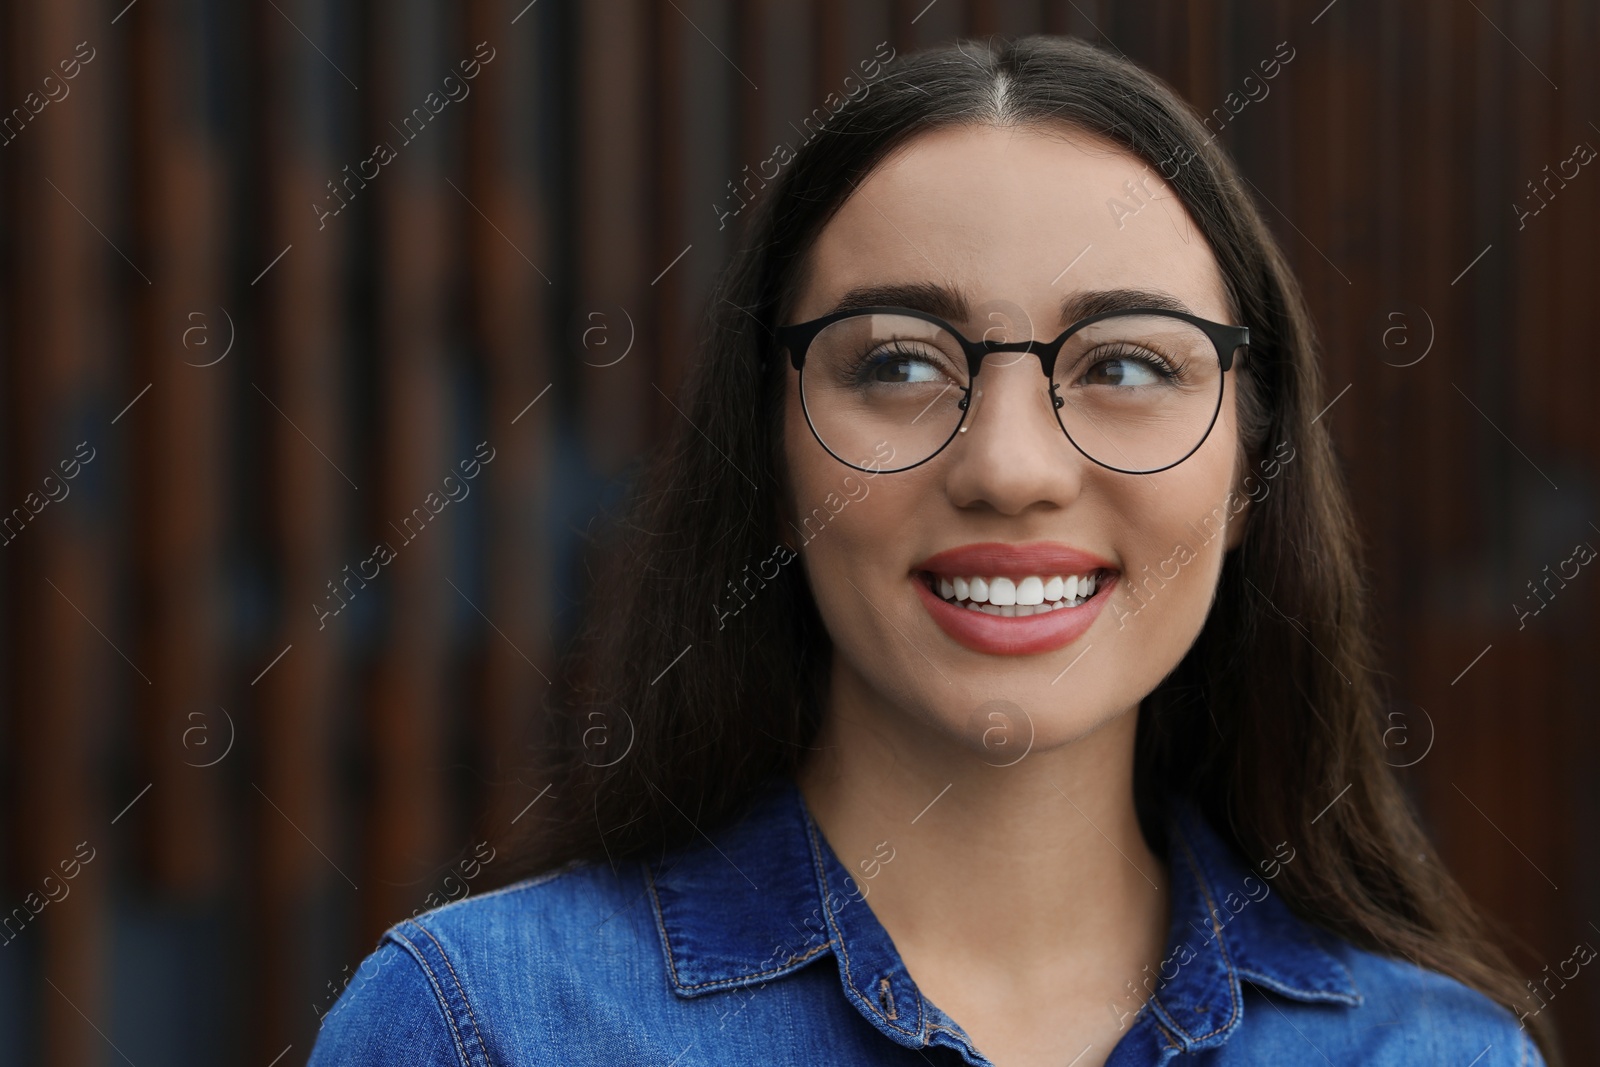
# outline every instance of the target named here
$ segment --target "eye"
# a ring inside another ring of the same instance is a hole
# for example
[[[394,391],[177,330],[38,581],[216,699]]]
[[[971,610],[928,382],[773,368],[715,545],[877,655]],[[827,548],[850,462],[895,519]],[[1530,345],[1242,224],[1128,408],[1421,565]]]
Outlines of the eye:
[[[1080,384],[1128,388],[1146,387],[1163,384],[1175,378],[1174,372],[1152,355],[1125,349],[1096,361],[1088,368],[1080,380]]]
[[[864,360],[859,372],[859,380],[864,384],[918,384],[936,382],[948,378],[937,361],[914,349],[895,345],[870,355]]]

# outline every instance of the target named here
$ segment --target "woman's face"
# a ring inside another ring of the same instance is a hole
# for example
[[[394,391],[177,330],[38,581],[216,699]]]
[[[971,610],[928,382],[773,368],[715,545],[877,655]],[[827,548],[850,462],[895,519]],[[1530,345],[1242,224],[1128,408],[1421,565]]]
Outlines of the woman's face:
[[[1037,355],[988,355],[961,433],[927,464],[895,473],[865,474],[842,464],[819,445],[802,410],[799,373],[789,369],[784,439],[791,489],[784,529],[799,553],[834,648],[832,699],[912,715],[995,762],[1071,742],[1137,705],[1180,660],[1199,633],[1213,598],[1225,550],[1237,541],[1242,516],[1229,513],[1238,450],[1233,373],[1225,374],[1220,413],[1203,445],[1179,465],[1152,475],[1119,473],[1093,463],[1074,447],[1057,422]],[[1233,324],[1218,265],[1184,208],[1151,167],[1109,143],[1074,131],[979,127],[943,129],[918,136],[870,174],[819,235],[790,323],[821,317],[855,288],[898,285],[947,288],[966,309],[942,315],[970,339],[1052,340],[1068,326],[1062,303],[1097,291],[1136,290],[1162,294],[1204,319]],[[1000,604],[971,608],[979,577],[994,602],[1009,599],[1000,578],[1020,590],[1037,578],[1049,599],[1092,575],[1096,585],[1089,599],[1015,617]]]

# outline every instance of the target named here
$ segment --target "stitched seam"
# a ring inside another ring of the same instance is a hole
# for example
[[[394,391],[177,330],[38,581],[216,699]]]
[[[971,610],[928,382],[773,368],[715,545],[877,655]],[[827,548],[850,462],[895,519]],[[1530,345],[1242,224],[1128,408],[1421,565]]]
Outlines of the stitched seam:
[[[1288,984],[1273,976],[1248,968],[1240,967],[1237,974],[1250,979],[1254,983],[1288,995],[1299,995],[1315,1001],[1324,1003],[1337,1002],[1352,1005],[1356,1003],[1350,995],[1341,991],[1304,989]]]
[[[430,913],[441,914],[456,907],[538,887],[575,871],[580,864],[577,860],[558,869],[485,893],[474,895],[431,909]],[[412,920],[408,918],[393,925],[390,929],[397,929]]]
[[[790,968],[795,964],[806,961],[827,950],[832,946],[832,941],[830,940],[812,948],[804,953],[790,956],[787,960],[773,968],[740,976],[740,980],[778,974]]]
[[[679,989],[696,990],[721,986],[725,987],[753,979],[777,975],[812,958],[831,947],[831,940],[798,955],[792,955],[780,964],[765,970],[690,984],[682,981],[676,969],[666,924],[656,892],[653,876],[646,865],[647,886],[658,921],[658,927],[672,980]]]
[[[1207,905],[1208,917],[1213,929],[1213,938],[1221,955],[1229,977],[1228,988],[1231,1010],[1229,1019],[1204,1035],[1190,1035],[1188,1030],[1178,1025],[1164,1004],[1160,1005],[1175,1027],[1188,1036],[1191,1041],[1201,1041],[1225,1030],[1238,1019],[1240,1008],[1239,999],[1235,991],[1237,975],[1223,940],[1221,927],[1215,917],[1215,907],[1210,891],[1209,883],[1190,847],[1184,834],[1176,835]],[[1152,994],[1152,998],[1160,1002],[1156,994]]]
[[[1152,1015],[1162,1022],[1163,1028],[1181,1032],[1187,1037],[1187,1032],[1171,1015],[1167,1006],[1153,993],[1146,1003]]]
[[[679,978],[676,968],[664,917],[655,888],[654,876],[646,863],[644,867],[647,887],[657,919],[658,927],[670,975],[674,984],[680,988],[686,988]]]
[[[562,867],[528,879],[484,893],[477,894],[453,903],[441,906],[437,911],[443,911],[469,901],[478,901],[538,887],[575,872],[582,866],[581,862],[575,861]]]
[[[459,1031],[439,980],[427,962],[419,948],[404,935],[392,930],[389,935],[407,946],[412,956],[425,972],[433,989],[443,1017],[449,1027],[451,1037],[460,1057],[463,1067],[472,1067],[463,1045]]]
[[[1362,1001],[1363,997],[1358,984],[1354,980],[1353,974],[1349,970],[1340,960],[1329,953],[1329,958],[1343,971],[1358,1002]]]
[[[814,865],[822,890],[822,903],[838,943],[838,950],[845,964],[844,972],[845,980],[852,992],[889,1026],[909,1036],[914,1032],[890,1021],[876,1005],[855,986],[843,935],[838,927],[816,837],[816,828],[807,814],[806,827],[811,846]],[[921,1009],[919,1003],[917,1035],[924,1033],[921,1017]]]
[[[1346,967],[1342,961],[1326,948],[1322,941],[1323,931],[1313,926],[1311,930],[1311,937],[1318,947],[1343,973],[1352,991],[1357,1004],[1364,1002],[1364,997],[1350,970]]]
[[[474,1012],[460,979],[443,947],[430,930],[413,920],[406,920],[412,925],[423,931],[438,949],[440,957],[449,971],[465,1007],[486,1066],[492,1067],[492,1062],[488,1056],[487,1047],[477,1023]]]
[[[845,979],[851,990],[875,1013],[884,1018],[883,1014],[854,984],[850,966],[848,952],[842,933],[838,928],[835,915],[831,903],[831,895],[815,840],[812,836],[812,827],[808,825],[807,832],[812,850],[814,867],[822,887],[822,902],[830,928],[838,939],[840,955],[845,964]]]
[[[1217,922],[1215,915],[1216,908],[1210,891],[1209,872],[1204,871],[1200,862],[1191,849],[1186,838],[1180,835],[1180,843],[1195,875],[1206,901],[1209,919],[1212,925],[1218,949],[1221,954],[1230,979],[1228,985],[1231,1007],[1230,1019],[1198,1039],[1203,1040],[1225,1029],[1238,1019],[1240,1007],[1239,1000],[1234,991],[1237,981],[1237,973],[1233,965],[1223,937],[1221,924]]]
[[[1354,993],[1354,999],[1347,1002],[1358,1006],[1364,999],[1359,987],[1348,968],[1335,956],[1319,943],[1315,946],[1322,951],[1332,963],[1340,969]],[[1192,868],[1204,868],[1203,861],[1199,860],[1189,848],[1187,835],[1181,833],[1178,838],[1183,845],[1186,854],[1190,859]],[[1206,877],[1199,879],[1207,898],[1208,909],[1215,911],[1209,891],[1210,871],[1206,870]],[[1222,935],[1221,929],[1213,916],[1212,922],[1217,931],[1217,940],[1221,945]],[[1290,985],[1280,980],[1274,980],[1275,984],[1286,990],[1293,989]],[[1234,971],[1229,954],[1224,950],[1224,959],[1228,962],[1230,971]],[[1313,927],[1313,938],[1315,939],[1317,928]]]

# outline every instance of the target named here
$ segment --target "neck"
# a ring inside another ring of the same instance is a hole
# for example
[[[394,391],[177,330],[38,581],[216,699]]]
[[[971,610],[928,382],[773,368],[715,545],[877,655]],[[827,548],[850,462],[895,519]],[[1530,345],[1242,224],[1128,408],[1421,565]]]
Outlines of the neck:
[[[1078,739],[1043,750],[1026,748],[1031,730],[1019,723],[1020,736],[988,752],[977,752],[921,715],[848,692],[836,685],[815,749],[796,779],[819,829],[858,885],[912,972],[970,966],[980,971],[1048,975],[1083,966],[1137,974],[1140,961],[1159,959],[1166,940],[1169,904],[1167,871],[1142,838],[1133,800],[1133,748],[1138,708],[1131,708]]]

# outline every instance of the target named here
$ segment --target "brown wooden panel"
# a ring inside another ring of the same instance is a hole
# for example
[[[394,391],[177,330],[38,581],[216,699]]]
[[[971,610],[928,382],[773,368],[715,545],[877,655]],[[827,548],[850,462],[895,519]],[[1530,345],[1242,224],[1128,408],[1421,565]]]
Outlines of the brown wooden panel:
[[[222,354],[238,341],[224,301],[220,256],[225,232],[219,161],[202,128],[196,98],[205,92],[192,64],[179,61],[201,44],[173,8],[159,6],[126,19],[131,91],[126,105],[132,137],[130,193],[137,246],[154,285],[134,289],[131,365],[139,387],[152,386],[127,430],[137,443],[130,483],[136,506],[134,534],[135,610],[140,621],[135,647],[153,684],[135,691],[139,705],[141,777],[153,783],[146,818],[136,825],[146,832],[149,869],[163,890],[191,897],[218,889],[222,881],[221,770],[193,766],[221,756],[232,730],[223,709],[220,562],[225,470],[224,407],[234,367]]]
[[[355,894],[353,866],[337,832],[330,730],[343,705],[342,666],[350,617],[319,618],[317,607],[339,605],[332,583],[342,580],[341,534],[360,500],[340,385],[343,342],[339,280],[355,220],[349,209],[320,221],[310,206],[324,199],[329,210],[339,202],[325,184],[340,174],[306,109],[307,83],[321,85],[325,69],[302,34],[319,30],[315,22],[292,23],[287,13],[268,2],[252,9],[251,38],[260,50],[261,156],[268,179],[252,243],[257,258],[241,297],[254,310],[259,354],[244,398],[262,435],[264,471],[259,490],[268,496],[266,545],[278,574],[276,623],[238,684],[251,697],[249,781],[241,789],[255,844],[249,861],[252,937],[261,961],[252,996],[251,1054],[268,1059],[292,1042],[306,1048],[314,1017],[306,1011],[299,979],[307,963],[303,924],[312,902],[326,888]]]
[[[762,58],[762,73],[755,76],[763,88],[746,99],[762,109],[763,118],[757,141],[761,148],[755,158],[764,159],[773,154],[780,143],[796,148],[804,136],[802,120],[819,102],[811,96],[816,79],[812,73],[814,50],[810,40],[816,24],[810,4],[790,3],[779,0],[762,0],[760,15],[752,15],[749,20],[752,31],[759,25],[765,30],[755,49]],[[739,6],[742,12],[759,5]]]
[[[844,53],[844,0],[812,0],[813,22],[813,99],[821,104],[850,71],[851,60]]]
[[[667,0],[649,5],[650,28],[649,131],[647,151],[653,178],[647,188],[650,239],[646,264],[659,264],[641,290],[646,302],[638,313],[639,327],[656,342],[661,390],[672,396],[686,360],[686,317],[682,312],[687,268],[684,261],[694,254],[684,213],[687,154],[716,136],[697,135],[690,125],[715,131],[718,126],[707,116],[689,114],[687,80],[691,66],[690,54],[700,58],[695,67],[723,61],[701,34],[717,28],[692,23],[686,10]],[[608,372],[622,369],[620,365],[593,369],[585,377],[586,384],[600,394],[606,391]],[[654,396],[652,425],[660,428],[679,415]],[[755,91],[741,79],[729,104]],[[726,60],[747,72],[748,54]],[[756,158],[735,150],[716,153],[721,158]],[[737,187],[745,173],[736,171],[733,179]],[[702,241],[702,256],[711,252]]]
[[[646,74],[651,69],[648,7],[625,0],[594,0],[579,6],[577,34],[581,61],[576,134],[577,315],[603,309],[644,307],[650,283],[671,261],[652,262],[651,190],[657,178],[647,169],[651,90]],[[642,331],[631,355],[613,367],[580,367],[584,441],[599,472],[612,477],[645,446],[645,431],[662,402],[652,386],[659,345],[651,334]]]
[[[474,105],[467,118],[468,141],[464,192],[483,210],[465,212],[465,257],[469,328],[482,351],[488,398],[487,436],[496,457],[476,482],[488,501],[485,626],[480,630],[484,679],[483,715],[476,745],[479,765],[493,785],[484,822],[490,828],[506,827],[528,801],[515,776],[525,764],[534,716],[547,698],[555,669],[551,638],[552,596],[548,570],[551,548],[543,514],[549,506],[554,402],[550,393],[555,369],[548,347],[531,340],[550,336],[551,247],[548,238],[549,193],[534,173],[516,160],[537,158],[529,149],[538,109],[551,103],[517,91],[528,80],[518,74],[537,64],[538,24],[532,17],[511,37],[501,29],[499,4],[477,0],[469,10],[467,42],[504,38],[502,67],[487,71],[475,81]]]
[[[376,338],[381,404],[379,436],[372,454],[374,504],[365,533],[390,545],[398,558],[382,567],[389,607],[384,641],[365,701],[373,777],[364,847],[362,910],[364,939],[373,943],[385,927],[403,918],[428,891],[422,884],[446,851],[447,799],[443,789],[446,631],[455,593],[445,579],[445,553],[459,517],[446,508],[431,519],[430,493],[443,500],[442,478],[459,460],[447,448],[453,392],[445,351],[449,285],[459,248],[449,229],[457,196],[444,181],[446,139],[458,135],[464,106],[450,105],[427,124],[384,130],[383,115],[412,115],[445,71],[472,52],[438,45],[429,18],[446,18],[445,7],[408,12],[374,9],[370,30],[373,43],[371,137],[393,144],[400,156],[372,186],[381,244],[375,250]]]
[[[83,309],[112,307],[119,291],[146,283],[102,234],[119,232],[106,135],[115,94],[113,48],[94,4],[66,3],[6,8],[7,102],[42,96],[39,79],[88,40],[91,58],[80,70],[65,98],[43,105],[1,148],[8,197],[7,442],[6,517],[31,494],[58,493],[43,484],[86,438],[94,466],[80,473],[73,493],[45,505],[4,544],[11,636],[8,720],[15,747],[15,779],[8,798],[13,847],[6,915],[25,902],[85,841],[94,859],[71,884],[71,893],[7,937],[30,939],[42,962],[34,1000],[40,1063],[57,1067],[89,1062],[104,1046],[86,1019],[105,1021],[108,1002],[102,965],[107,948],[107,885],[114,837],[131,833],[138,811],[114,827],[109,804],[134,799],[109,796],[101,774],[108,696],[148,684],[128,655],[134,650],[114,590],[107,470],[127,461],[129,415],[117,426],[110,421],[137,390],[112,373],[112,335],[105,317]]]
[[[1233,56],[1236,62],[1226,66],[1222,60],[1228,58],[1229,38],[1226,23],[1220,18],[1218,0],[1190,0],[1185,9],[1186,33],[1183,80],[1173,82],[1190,100],[1209,100],[1225,92],[1225,87],[1232,89],[1235,79],[1242,79],[1244,73],[1255,73],[1250,64],[1256,61],[1248,56]],[[1223,78],[1224,70],[1230,77]]]
[[[761,95],[763,91],[770,98],[782,92],[771,80],[766,46],[772,35],[772,14],[769,3],[732,4],[731,14],[736,52],[742,59],[741,67],[757,86],[767,85],[767,90],[756,90],[747,85],[736,89],[731,104],[735,118],[733,144],[733,157],[743,163],[767,158],[773,151],[774,144],[768,133]],[[764,167],[752,163],[752,169],[759,177]]]

